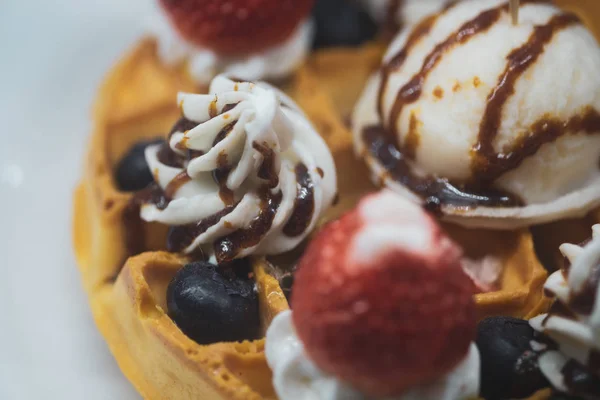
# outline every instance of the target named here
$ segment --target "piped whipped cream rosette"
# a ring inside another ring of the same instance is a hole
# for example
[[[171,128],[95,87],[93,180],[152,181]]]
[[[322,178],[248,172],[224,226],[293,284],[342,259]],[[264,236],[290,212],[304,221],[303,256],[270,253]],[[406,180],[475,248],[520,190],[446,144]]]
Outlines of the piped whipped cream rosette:
[[[531,320],[530,324],[541,336],[535,347],[541,352],[539,359],[539,367],[550,382],[559,391],[594,399],[600,398],[600,225],[594,225],[593,230],[593,240],[582,246],[567,244],[562,245],[560,249],[566,259],[566,266],[561,270],[556,272],[549,277],[545,286],[547,292],[557,299],[549,314],[541,315]]]
[[[265,355],[272,370],[274,387],[281,400],[349,400],[384,399],[455,400],[476,398],[479,392],[480,372],[480,355],[475,343],[476,317],[472,281],[461,271],[461,250],[441,230],[434,220],[417,206],[387,190],[364,198],[354,210],[324,228],[310,244],[299,264],[292,295],[293,310],[277,314],[266,334]]]
[[[159,57],[166,65],[173,66],[186,62],[188,72],[197,83],[208,85],[213,77],[221,73],[227,74],[251,81],[265,79],[280,79],[289,75],[300,66],[309,53],[314,33],[314,26],[308,15],[313,0],[294,1],[268,0],[254,3],[244,0],[239,0],[228,2],[218,2],[199,0],[155,0],[157,4],[148,21],[148,31],[157,41],[157,52]]]
[[[477,0],[454,3],[399,33],[389,48],[380,71],[372,77],[355,109],[353,123],[356,150],[370,167],[375,181],[414,201],[426,204],[451,221],[467,226],[500,229],[511,229],[585,214],[600,204],[600,77],[596,72],[600,66],[600,45],[577,17],[548,3],[521,1],[518,25],[513,24],[507,0]]]
[[[155,189],[147,195],[141,210],[143,220],[171,225],[168,242],[170,250],[191,253],[200,250],[220,263],[254,254],[258,255],[277,254],[290,250],[299,244],[313,229],[322,212],[330,206],[336,192],[336,172],[332,156],[326,144],[294,103],[278,90],[263,83],[238,82],[223,76],[217,76],[210,85],[210,95],[180,93],[178,99],[183,115],[169,135],[168,144],[149,147],[146,151],[146,159],[156,181]]]

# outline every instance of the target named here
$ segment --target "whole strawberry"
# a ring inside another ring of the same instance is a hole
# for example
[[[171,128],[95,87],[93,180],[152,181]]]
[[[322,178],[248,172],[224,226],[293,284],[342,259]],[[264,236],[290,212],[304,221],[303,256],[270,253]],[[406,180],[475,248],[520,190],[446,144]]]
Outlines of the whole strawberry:
[[[294,325],[308,355],[318,367],[371,396],[390,396],[400,394],[412,387],[430,382],[442,376],[463,360],[476,333],[476,312],[472,297],[474,285],[461,269],[461,251],[440,229],[433,219],[415,205],[388,191],[364,198],[356,209],[323,229],[311,244],[299,265],[292,297]]]
[[[222,55],[234,55],[254,53],[276,45],[287,39],[296,28],[308,15],[315,0],[160,0],[161,5],[168,15],[176,29],[185,39],[198,46],[210,49]]]

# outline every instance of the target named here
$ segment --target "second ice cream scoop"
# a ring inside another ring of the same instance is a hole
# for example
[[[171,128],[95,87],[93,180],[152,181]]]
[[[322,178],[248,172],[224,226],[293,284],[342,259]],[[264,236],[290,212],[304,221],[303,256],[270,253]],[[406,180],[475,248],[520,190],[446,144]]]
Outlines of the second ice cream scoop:
[[[513,26],[507,0],[462,1],[423,20],[415,26],[399,34],[390,46],[381,69],[370,81],[355,111],[353,122],[357,151],[366,158],[376,178],[409,198],[438,205],[444,214],[462,224],[495,228],[512,228],[583,214],[600,203],[600,78],[596,72],[600,66],[600,47],[593,36],[575,15],[548,4],[524,2],[520,10],[519,24]]]

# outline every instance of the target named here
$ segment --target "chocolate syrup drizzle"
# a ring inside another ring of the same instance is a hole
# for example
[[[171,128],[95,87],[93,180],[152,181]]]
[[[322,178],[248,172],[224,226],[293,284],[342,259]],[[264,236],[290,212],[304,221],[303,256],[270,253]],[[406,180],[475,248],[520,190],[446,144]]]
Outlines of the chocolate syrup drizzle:
[[[483,12],[473,19],[467,22],[445,40],[437,45],[432,52],[427,55],[419,72],[413,76],[411,80],[404,85],[398,92],[390,113],[390,117],[387,127],[388,131],[395,139],[397,136],[397,122],[405,106],[412,103],[416,102],[421,96],[424,83],[429,74],[438,64],[446,53],[453,48],[466,43],[473,38],[480,34],[488,31],[500,18],[508,9],[508,5],[503,5]]]
[[[275,155],[274,150],[269,147],[266,143],[262,144],[256,143],[258,142],[253,142],[253,148],[259,152],[263,156],[263,160],[257,174],[258,177],[268,182],[267,186],[272,189],[278,186],[279,182],[279,177],[275,168]]]
[[[274,194],[271,191],[266,185],[258,191],[261,199],[261,209],[258,215],[250,224],[248,228],[239,229],[234,232],[215,241],[214,246],[214,250],[218,265],[220,264],[232,261],[242,250],[258,245],[260,241],[270,229],[282,199],[282,194],[280,191]]]
[[[290,237],[296,237],[301,235],[308,227],[313,215],[315,206],[314,195],[314,186],[309,172],[307,168],[303,163],[298,163],[295,169],[297,184],[297,194],[294,206],[294,210],[290,218],[284,227],[283,232],[286,235]]]
[[[487,107],[482,120],[477,142],[471,151],[472,165],[472,178],[466,182],[450,182],[446,179],[429,176],[421,177],[412,172],[410,160],[414,159],[420,140],[418,132],[418,120],[411,114],[410,127],[403,144],[398,141],[397,123],[406,105],[414,103],[421,97],[425,80],[449,50],[465,43],[477,35],[488,31],[509,10],[508,3],[483,12],[462,26],[434,48],[426,57],[420,70],[397,92],[388,120],[384,114],[385,91],[391,75],[402,67],[410,52],[423,36],[429,33],[439,17],[454,5],[452,1],[445,10],[422,21],[411,32],[404,47],[384,64],[381,71],[381,82],[377,99],[377,109],[382,126],[368,126],[363,129],[363,140],[367,149],[386,169],[388,176],[402,184],[438,209],[445,204],[468,208],[478,206],[511,207],[524,205],[517,196],[489,189],[491,184],[503,174],[518,167],[526,158],[535,154],[543,144],[551,142],[567,133],[585,132],[592,134],[600,132],[600,114],[591,107],[584,109],[581,114],[564,121],[547,116],[533,124],[512,148],[497,154],[493,145],[500,126],[503,108],[515,90],[515,85],[521,75],[536,62],[556,33],[572,25],[581,23],[580,19],[572,13],[562,13],[552,18],[547,24],[536,27],[527,42],[507,56],[507,65],[497,84],[488,97]],[[547,3],[548,0],[527,0],[522,3]]]
[[[501,125],[504,106],[515,91],[515,85],[520,76],[532,66],[544,51],[545,47],[560,30],[582,22],[576,15],[568,13],[555,16],[545,25],[537,26],[526,43],[509,54],[507,58],[508,63],[495,88],[488,97],[486,109],[481,125],[477,144],[472,148],[473,156],[472,170],[476,180],[482,182],[490,182],[496,179],[504,173],[519,166],[526,157],[535,154],[543,144],[553,141],[568,131],[575,132],[592,128],[597,132],[600,127],[600,119],[598,113],[591,109],[587,110],[583,116],[577,116],[568,121],[561,121],[548,117],[536,122],[515,146],[508,152],[496,153],[493,144]]]
[[[581,290],[572,294],[569,300],[569,305],[571,309],[580,314],[587,316],[592,314],[596,299],[599,285],[600,285],[600,260],[598,260],[596,264],[592,268],[590,275]]]
[[[429,33],[437,20],[438,15],[433,15],[420,22],[411,32],[403,48],[386,63],[383,64],[381,71],[381,82],[378,95],[377,105],[380,121],[384,121],[384,97],[386,88],[391,75],[402,67],[411,50],[419,41],[423,37]]]
[[[221,219],[231,213],[238,204],[227,206],[222,210],[195,223],[177,226],[173,226],[170,228],[167,240],[167,249],[172,252],[181,252],[191,245],[197,236],[202,234],[212,227],[219,223]]]
[[[403,6],[405,0],[389,0],[386,12],[386,18],[384,24],[384,28],[385,36],[392,36],[401,29],[402,25],[397,19],[399,11]]]

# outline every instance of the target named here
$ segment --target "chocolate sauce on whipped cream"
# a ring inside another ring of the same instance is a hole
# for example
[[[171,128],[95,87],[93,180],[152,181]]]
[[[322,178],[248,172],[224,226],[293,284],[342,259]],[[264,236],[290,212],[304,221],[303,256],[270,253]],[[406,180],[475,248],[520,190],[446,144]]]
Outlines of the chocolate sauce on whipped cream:
[[[207,231],[211,227],[219,223],[221,219],[229,214],[235,209],[236,205],[231,205],[218,212],[195,223],[191,224],[176,226],[172,226],[169,230],[167,241],[167,249],[172,252],[181,252],[186,248],[191,245],[195,238],[199,235]]]
[[[549,143],[568,133],[586,132],[592,134],[600,132],[600,113],[591,107],[585,108],[577,115],[567,120],[562,120],[548,115],[533,124],[519,138],[512,147],[496,153],[494,143],[501,124],[504,106],[515,91],[516,82],[542,55],[546,46],[558,32],[570,26],[581,23],[580,19],[572,13],[562,13],[553,17],[547,24],[536,26],[526,43],[511,52],[507,57],[507,65],[496,86],[489,94],[486,109],[480,125],[477,141],[471,151],[471,178],[464,182],[451,182],[444,178],[431,176],[421,177],[414,172],[410,163],[415,157],[420,142],[413,115],[404,143],[400,143],[397,127],[399,118],[407,105],[414,103],[421,97],[426,79],[448,51],[489,30],[509,11],[507,2],[497,7],[484,11],[463,25],[435,47],[425,58],[420,70],[397,92],[388,119],[385,118],[384,106],[386,89],[391,75],[402,67],[410,52],[432,28],[440,16],[454,5],[450,4],[443,12],[427,18],[413,28],[404,46],[384,64],[381,70],[381,82],[377,98],[377,109],[381,125],[365,127],[361,135],[368,152],[384,166],[388,174],[380,179],[392,178],[432,204],[434,211],[444,205],[469,208],[479,206],[510,207],[524,205],[515,195],[489,189],[494,181],[504,174],[520,166],[525,159],[535,154],[544,144]],[[523,3],[547,3],[547,0],[530,0]]]
[[[279,188],[279,180],[276,150],[269,143],[254,141],[251,147],[262,156],[262,161],[256,172],[256,177],[263,181],[258,183],[257,195],[260,201],[258,214],[245,226],[237,227],[231,232],[215,240],[213,244],[214,253],[218,264],[230,263],[244,250],[257,246],[273,226],[274,220],[283,198],[283,193]],[[178,190],[193,179],[187,173],[187,164],[195,158],[204,155],[203,151],[188,150],[185,136],[173,151],[170,145],[174,134],[192,130],[201,123],[182,117],[174,125],[168,136],[168,141],[159,148],[156,157],[160,163],[183,170],[166,185],[164,191],[156,182],[134,196],[126,213],[127,219],[130,254],[135,254],[144,250],[143,223],[139,217],[141,208],[145,205],[154,205],[160,210],[166,209],[175,197]],[[174,252],[189,252],[191,246],[197,238],[211,228],[221,223],[230,229],[234,229],[232,224],[225,220],[239,205],[241,199],[236,199],[233,191],[226,184],[234,167],[228,158],[228,154],[224,149],[217,156],[212,176],[219,189],[219,195],[224,204],[223,209],[196,222],[169,227],[167,241],[167,250]],[[312,220],[315,208],[315,201],[313,181],[306,165],[301,162],[295,166],[296,182],[296,196],[289,220],[282,229],[284,236],[297,237],[304,233]],[[222,114],[225,121],[230,117],[225,114],[238,104],[228,104],[219,111],[216,97],[208,106],[208,112],[210,119]],[[233,119],[218,132],[212,144],[213,148],[230,134],[238,121]]]
[[[215,241],[214,248],[216,259],[219,264],[232,261],[238,255],[241,250],[249,248],[258,245],[260,241],[270,229],[282,199],[282,193],[280,192],[273,194],[269,188],[265,186],[260,191],[261,205],[261,209],[258,215],[250,224],[248,228],[243,229],[239,229],[232,233]]]
[[[279,183],[279,178],[277,173],[275,169],[275,155],[274,150],[269,147],[266,143],[262,144],[253,141],[253,148],[259,152],[263,156],[263,160],[259,169],[257,176],[262,179],[268,181],[268,188],[275,188]]]
[[[596,300],[599,284],[600,286],[600,261],[599,259],[592,268],[590,275],[580,291],[572,294],[569,300],[569,306],[576,312],[583,315],[589,315],[592,313]]]

